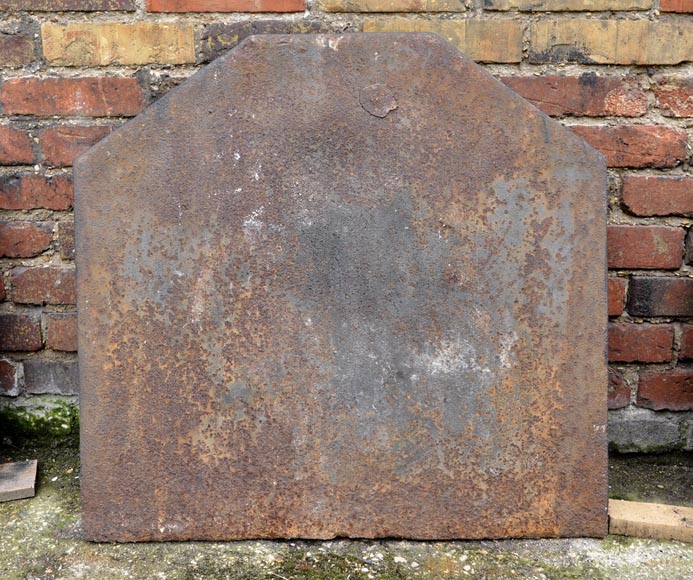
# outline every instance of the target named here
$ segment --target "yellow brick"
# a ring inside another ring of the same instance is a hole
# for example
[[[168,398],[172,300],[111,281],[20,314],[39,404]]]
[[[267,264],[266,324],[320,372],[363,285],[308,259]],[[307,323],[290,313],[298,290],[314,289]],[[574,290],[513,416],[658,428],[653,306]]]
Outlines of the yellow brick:
[[[387,12],[464,12],[466,9],[464,4],[464,0],[321,0],[320,5],[323,10],[329,12],[376,12],[380,13]]]
[[[151,63],[172,64],[190,63],[195,61],[193,26],[174,23],[169,24],[149,23],[124,24],[102,23],[84,23],[64,25],[45,23],[41,28],[44,55],[49,64],[67,66],[109,65],[114,64],[135,65]]]
[[[388,32],[392,31],[407,32],[429,32],[437,34],[455,46],[473,60],[481,62],[493,62],[502,63],[519,62],[521,58],[521,40],[522,32],[520,23],[509,20],[451,20],[367,19],[363,25],[364,32]]]
[[[618,20],[596,20],[576,19],[574,20],[543,20],[532,24],[530,36],[530,61],[538,63],[545,62],[561,62],[566,61],[583,63],[612,64],[675,64],[693,60],[693,21],[661,22]]]
[[[540,11],[600,11],[611,10],[615,11],[648,10],[652,7],[653,0],[485,0],[485,8],[489,10],[497,10],[501,11],[514,10],[535,12]]]

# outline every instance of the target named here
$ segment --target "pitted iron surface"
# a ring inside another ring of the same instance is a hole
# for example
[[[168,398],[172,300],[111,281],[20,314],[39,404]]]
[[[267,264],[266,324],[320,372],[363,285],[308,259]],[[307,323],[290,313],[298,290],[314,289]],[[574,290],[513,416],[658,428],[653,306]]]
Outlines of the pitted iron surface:
[[[118,541],[258,538],[405,537],[422,539],[602,535],[606,532],[605,165],[601,156],[437,37],[424,34],[254,36],[192,77],[81,157],[75,165],[84,523],[89,539]]]

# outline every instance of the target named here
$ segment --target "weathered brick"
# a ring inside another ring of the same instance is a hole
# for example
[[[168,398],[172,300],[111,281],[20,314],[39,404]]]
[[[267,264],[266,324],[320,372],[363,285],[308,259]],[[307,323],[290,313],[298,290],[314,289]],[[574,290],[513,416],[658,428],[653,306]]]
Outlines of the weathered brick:
[[[365,19],[363,26],[364,32],[428,32],[437,34],[455,46],[473,60],[481,62],[511,63],[520,61],[522,56],[522,31],[520,22],[509,20],[428,20],[394,19]]]
[[[608,268],[645,269],[678,269],[682,263],[684,248],[685,232],[684,228],[653,225],[639,226],[622,226],[618,225],[608,227]]]
[[[693,324],[683,324],[681,328],[681,335],[679,357],[680,360],[689,360],[693,359]]]
[[[660,0],[660,7],[661,11],[666,12],[670,12],[689,13],[693,12],[693,0]]]
[[[193,25],[184,23],[166,23],[138,22],[133,24],[117,23],[83,23],[63,24],[43,23],[41,29],[44,56],[49,64],[60,66],[93,66],[119,64],[128,65],[136,65],[153,63],[162,64],[178,64],[191,63],[195,61]]]
[[[242,22],[228,23],[213,22],[206,26],[200,41],[202,62],[209,62],[235,46],[250,35],[267,34],[332,33],[352,32],[359,29],[350,24],[324,22],[315,20],[311,21],[301,20],[294,21],[280,20],[247,20]]]
[[[627,309],[630,314],[643,317],[660,316],[693,316],[693,278],[653,276],[635,276],[630,279],[627,305]]]
[[[380,13],[393,12],[464,12],[466,8],[463,0],[320,0],[320,7],[324,10],[328,12]]]
[[[0,10],[27,11],[44,11],[48,12],[61,11],[133,11],[137,8],[135,0],[0,0]]]
[[[684,79],[674,78],[660,79],[654,90],[658,107],[664,116],[679,117],[693,117],[693,78],[689,77]]]
[[[673,326],[666,324],[647,324],[617,323],[609,325],[608,336],[608,357],[610,362],[636,362],[659,363],[671,361],[673,356]]]
[[[604,154],[610,167],[631,167],[635,168],[650,167],[674,167],[686,158],[687,132],[682,129],[660,126],[645,125],[625,126],[588,126],[582,125],[570,127],[573,131]]]
[[[55,350],[72,352],[77,350],[77,317],[76,313],[55,313],[46,315],[46,348]]]
[[[612,410],[625,407],[630,404],[631,394],[630,388],[628,386],[625,382],[621,374],[611,369],[610,369],[608,374],[609,380],[609,384],[607,398],[608,409]]]
[[[49,116],[55,115],[66,116],[134,116],[145,107],[145,99],[136,79],[132,78],[98,77],[83,77],[81,78],[16,78],[5,81],[1,88],[0,101],[6,114]]]
[[[44,162],[49,165],[57,167],[71,166],[76,157],[114,130],[115,126],[58,126],[45,129],[41,133],[41,145]]]
[[[4,125],[0,126],[0,165],[12,165],[31,164],[34,160],[34,156],[31,141],[29,135],[24,131]]]
[[[26,174],[27,175],[0,176],[0,209],[30,209],[41,208],[57,210],[66,210],[72,208],[73,202],[73,190],[71,178],[64,176],[57,176],[49,178],[38,175]]]
[[[619,452],[661,452],[679,449],[684,445],[680,421],[666,413],[657,413],[648,409],[633,407],[627,407],[609,413],[608,432],[609,448]]]
[[[652,6],[652,0],[484,0],[484,6],[487,10],[506,11],[513,10],[533,12],[550,11],[622,11],[649,10]]]
[[[620,316],[624,309],[627,284],[627,280],[623,278],[608,277],[608,316]]]
[[[693,410],[693,368],[679,368],[666,371],[644,371],[640,373],[637,397],[637,405],[655,410],[667,410],[678,411]]]
[[[16,268],[11,271],[12,298],[15,303],[39,304],[75,304],[75,273],[74,268],[42,267],[35,268]]]
[[[32,63],[35,59],[34,41],[29,35],[23,34],[0,34],[0,66],[5,67],[20,67]],[[4,3],[0,0],[0,10],[2,10],[2,4]]]
[[[72,395],[79,394],[78,361],[59,361],[38,359],[34,358],[24,362],[25,388],[29,394],[49,394]]]
[[[52,224],[25,222],[0,222],[0,256],[13,258],[32,257],[44,251],[50,246],[52,239]]]
[[[0,314],[0,350],[5,351],[36,351],[42,348],[42,341],[40,321],[38,315],[27,314],[10,313],[6,314]]]
[[[626,210],[637,216],[663,216],[670,215],[693,216],[693,177],[634,176],[623,176],[622,197]]]
[[[585,64],[635,64],[639,65],[658,64],[676,64],[687,61],[693,60],[693,21],[672,21],[572,19],[568,20],[542,19],[531,24],[529,60],[534,63],[542,63],[575,62]]]
[[[17,371],[17,363],[14,363],[8,360],[0,360],[0,396],[15,396],[18,394],[19,390]]]
[[[647,97],[635,77],[600,77],[592,73],[586,73],[578,77],[553,76],[503,77],[500,80],[548,115],[555,116],[575,115],[584,116],[622,116],[633,117],[642,116],[647,111]]]
[[[249,13],[272,12],[276,13],[287,12],[302,12],[305,8],[305,0],[147,0],[146,5],[147,12],[168,12],[172,13],[181,12],[245,12]]]
[[[58,222],[58,242],[61,258],[68,260],[73,260],[75,251],[74,242],[74,222]]]

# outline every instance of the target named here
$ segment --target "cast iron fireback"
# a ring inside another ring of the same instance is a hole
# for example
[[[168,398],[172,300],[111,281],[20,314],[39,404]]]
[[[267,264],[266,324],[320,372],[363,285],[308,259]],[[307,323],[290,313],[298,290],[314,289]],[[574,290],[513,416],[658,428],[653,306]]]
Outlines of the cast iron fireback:
[[[254,36],[208,66],[84,154],[75,165],[84,528],[88,539],[117,541],[258,538],[404,537],[424,539],[601,535],[606,532],[605,165],[602,157],[566,128],[551,120],[440,39],[426,34]]]

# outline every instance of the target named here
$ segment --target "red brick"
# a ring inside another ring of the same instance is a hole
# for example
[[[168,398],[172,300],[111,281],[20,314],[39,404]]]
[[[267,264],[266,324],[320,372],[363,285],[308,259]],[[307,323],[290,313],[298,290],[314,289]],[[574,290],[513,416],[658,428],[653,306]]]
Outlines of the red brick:
[[[8,314],[0,314],[0,350],[5,351],[36,351],[42,348],[42,342],[40,321],[38,316],[23,314],[10,313]]]
[[[46,315],[46,348],[55,350],[72,352],[77,350],[77,317],[76,313],[58,313]]]
[[[40,304],[75,304],[75,273],[74,268],[42,267],[36,268],[16,268],[12,270],[11,275],[12,290],[11,295],[13,301],[17,303]]]
[[[654,276],[634,276],[630,278],[627,305],[627,311],[632,315],[641,317],[664,316],[677,316],[688,317],[693,316],[693,278]]]
[[[646,324],[618,323],[609,325],[608,338],[608,357],[610,362],[642,362],[657,363],[668,362],[672,360],[673,338],[673,326],[666,324]]]
[[[661,372],[653,371],[645,371],[640,374],[637,401],[639,406],[657,410],[665,410],[678,411],[693,410],[693,368],[679,368]]]
[[[681,336],[679,356],[679,360],[689,360],[693,359],[693,324],[683,324],[681,330]]]
[[[32,39],[29,35],[19,34],[0,34],[0,66],[9,67],[20,67],[32,63],[35,59],[34,43]],[[5,2],[0,0],[0,6]]]
[[[682,129],[668,127],[647,125],[627,126],[571,126],[572,130],[605,155],[609,167],[657,167],[673,167],[682,162],[686,156],[687,132]]]
[[[4,282],[4,277],[0,277],[0,302],[4,301],[6,297],[6,292]]]
[[[18,393],[18,385],[16,369],[16,364],[6,360],[0,360],[0,395],[11,396],[16,396]]]
[[[147,0],[146,6],[147,12],[246,12],[250,13],[257,12],[302,12],[305,8],[305,0]]]
[[[145,98],[135,78],[111,78],[89,77],[87,78],[49,78],[45,79],[27,78],[17,78],[8,80],[3,83],[0,99],[5,114],[48,116],[56,115],[97,117],[102,116],[133,116],[140,112],[145,105]]]
[[[17,209],[21,210],[41,208],[57,210],[67,210],[72,208],[73,202],[73,191],[71,178],[64,176],[56,176],[51,178],[30,174],[10,176],[0,176],[0,209]]]
[[[647,97],[635,78],[609,77],[601,77],[587,73],[577,77],[552,76],[504,77],[499,80],[528,100],[545,113],[552,116],[576,115],[581,116],[620,116],[635,117],[644,115],[647,109]]]
[[[622,376],[615,371],[610,369],[609,372],[609,384],[607,401],[608,405],[608,409],[617,409],[625,407],[630,403],[631,393],[630,388],[625,384]]]
[[[672,78],[660,80],[655,88],[655,93],[657,105],[665,116],[680,117],[693,117],[693,78],[680,79]]]
[[[661,11],[666,12],[671,12],[688,13],[693,12],[693,0],[660,0],[660,7]]]
[[[27,11],[116,11],[134,11],[136,7],[135,0],[0,0],[0,10]]]
[[[676,269],[681,266],[684,252],[685,231],[683,228],[652,225],[645,226],[608,226],[608,268],[651,269]]]
[[[31,141],[29,136],[25,131],[19,130],[5,125],[0,127],[0,165],[11,165],[32,164],[34,160],[34,156]]]
[[[57,167],[71,166],[76,157],[114,130],[114,126],[57,126],[45,129],[41,133],[41,146],[45,163]]]
[[[670,215],[693,216],[693,178],[687,177],[639,176],[624,176],[623,181],[622,197],[624,205],[629,212],[638,216],[663,216]]]
[[[28,222],[0,222],[0,256],[12,258],[32,257],[46,250],[50,246],[52,239],[52,224],[40,224]]]
[[[608,316],[620,316],[624,309],[627,284],[627,279],[611,277],[608,280]]]
[[[74,260],[74,222],[58,222],[58,241],[61,258],[68,260]]]

